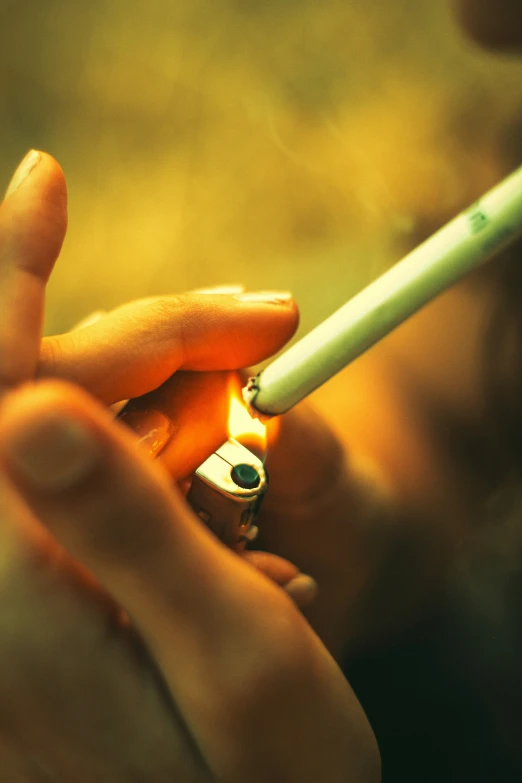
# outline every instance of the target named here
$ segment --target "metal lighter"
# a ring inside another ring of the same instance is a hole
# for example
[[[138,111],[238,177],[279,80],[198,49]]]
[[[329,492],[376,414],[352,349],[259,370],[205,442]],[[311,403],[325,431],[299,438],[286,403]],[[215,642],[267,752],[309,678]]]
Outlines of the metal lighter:
[[[219,539],[232,549],[241,549],[256,536],[257,529],[253,524],[268,486],[268,477],[262,461],[250,450],[231,437],[202,463],[194,474],[187,498],[194,511]],[[156,429],[150,429],[150,423],[144,427],[143,422],[150,422],[151,411],[143,404],[144,397],[128,401],[116,418],[142,437],[140,443],[146,444],[148,455],[154,459],[159,457],[174,435],[172,429],[167,431],[163,439],[155,437]],[[159,413],[159,418],[168,418]]]
[[[257,529],[253,523],[258,512],[268,485],[268,477],[262,461],[248,449],[233,438],[229,439],[209,457],[195,472],[187,499],[198,516],[215,534],[224,543],[232,549],[240,549],[256,537]]]

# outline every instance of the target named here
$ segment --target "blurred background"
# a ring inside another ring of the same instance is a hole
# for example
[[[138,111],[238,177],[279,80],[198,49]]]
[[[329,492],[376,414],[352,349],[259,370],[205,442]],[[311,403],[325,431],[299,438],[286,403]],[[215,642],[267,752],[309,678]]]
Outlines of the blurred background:
[[[253,289],[291,289],[302,307],[302,328],[306,330],[521,161],[522,129],[522,66],[520,61],[488,56],[466,41],[454,23],[447,0],[381,0],[146,0],[0,0],[0,174],[5,184],[28,147],[41,147],[56,156],[66,170],[70,196],[70,232],[49,288],[46,333],[61,332],[92,310],[110,308],[130,298],[240,281]]]

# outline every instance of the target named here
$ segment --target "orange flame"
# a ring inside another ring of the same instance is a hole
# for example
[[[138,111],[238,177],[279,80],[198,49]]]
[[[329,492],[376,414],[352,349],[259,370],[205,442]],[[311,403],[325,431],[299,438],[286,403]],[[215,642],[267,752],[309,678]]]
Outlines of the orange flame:
[[[228,424],[229,435],[259,455],[260,451],[263,455],[266,450],[266,446],[267,438],[265,425],[258,420],[251,417],[245,405],[234,392],[230,399],[230,404]]]

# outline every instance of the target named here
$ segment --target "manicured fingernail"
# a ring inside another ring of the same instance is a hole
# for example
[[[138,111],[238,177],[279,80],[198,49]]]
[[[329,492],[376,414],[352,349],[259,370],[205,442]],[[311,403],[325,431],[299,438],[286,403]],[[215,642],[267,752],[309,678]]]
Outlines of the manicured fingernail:
[[[127,399],[111,404],[109,407],[110,409],[114,414],[116,416],[122,411],[129,402],[129,400]]]
[[[238,294],[242,293],[245,289],[244,285],[236,284],[238,285],[223,285],[212,287],[196,289],[192,292],[197,294],[216,295],[231,295]]]
[[[92,313],[82,319],[72,327],[71,331],[75,331],[81,329],[91,326],[99,321],[107,314],[106,311],[100,310]]]
[[[62,414],[52,413],[14,433],[4,447],[12,465],[23,478],[38,488],[54,492],[70,488],[76,484],[93,470],[99,455],[99,447],[93,437],[81,423]]]
[[[124,410],[119,414],[118,419],[128,426],[138,437],[137,445],[139,449],[151,458],[156,457],[168,442],[172,436],[175,428],[173,422],[163,414],[155,410],[141,410],[132,408],[129,410]]]
[[[5,194],[4,199],[6,199],[18,190],[18,189],[37,165],[41,159],[39,152],[35,150],[31,150],[25,157],[19,165],[10,182]]]
[[[259,529],[256,525],[252,525],[244,535],[244,537],[248,542],[252,543],[257,537],[259,533]]]
[[[310,576],[305,574],[300,574],[286,584],[283,588],[299,607],[303,607],[309,604],[315,597],[318,590],[317,581]]]
[[[289,304],[293,298],[291,293],[282,291],[259,291],[257,292],[250,292],[239,294],[234,297],[237,301],[248,303]]]

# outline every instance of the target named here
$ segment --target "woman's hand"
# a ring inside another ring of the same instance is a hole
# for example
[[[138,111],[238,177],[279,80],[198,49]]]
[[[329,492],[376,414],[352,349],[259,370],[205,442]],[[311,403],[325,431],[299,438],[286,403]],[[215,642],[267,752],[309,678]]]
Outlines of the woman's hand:
[[[369,726],[351,690],[328,653],[285,593],[218,542],[186,505],[159,461],[151,462],[135,451],[135,439],[82,391],[62,382],[43,382],[26,386],[6,396],[0,411],[2,590],[0,601],[0,689],[4,714],[2,725],[3,769],[32,783],[43,770],[61,780],[124,780],[141,777],[149,780],[308,781],[378,781],[378,755]],[[131,619],[132,627],[118,609],[121,605]],[[132,628],[138,629],[144,650]]]
[[[145,392],[180,367],[195,370],[235,367],[276,349],[295,327],[296,315],[292,303],[205,295],[141,303],[118,310],[93,327],[47,341],[38,354],[44,289],[65,232],[65,190],[62,173],[51,158],[42,154],[29,160],[29,175],[10,192],[0,209],[1,306],[0,311],[0,375],[4,397],[0,409],[0,533],[2,557],[0,561],[0,689],[4,714],[0,738],[3,775],[30,783],[48,775],[63,780],[241,780],[376,780],[379,759],[368,724],[341,673],[285,593],[218,542],[189,510],[160,461],[148,461],[136,448],[136,438],[85,392],[66,382],[33,380],[45,374],[69,376],[106,403]]]
[[[150,409],[149,418],[139,423],[151,431],[140,438],[142,447],[151,442],[157,446],[165,436],[175,435],[166,453],[173,478],[184,477],[224,441],[228,410],[229,370],[256,362],[280,348],[294,332],[299,317],[291,295],[277,292],[245,293],[240,286],[230,288],[228,296],[222,288],[173,296],[151,297],[118,307],[87,327],[40,341],[45,288],[65,235],[67,220],[65,179],[59,165],[47,154],[33,151],[26,157],[14,177],[0,211],[0,389],[8,389],[37,377],[58,377],[75,382],[106,404],[143,394],[162,385],[167,378],[171,401],[170,420]],[[282,584],[290,582],[300,572],[282,559],[251,556],[251,561]]]

